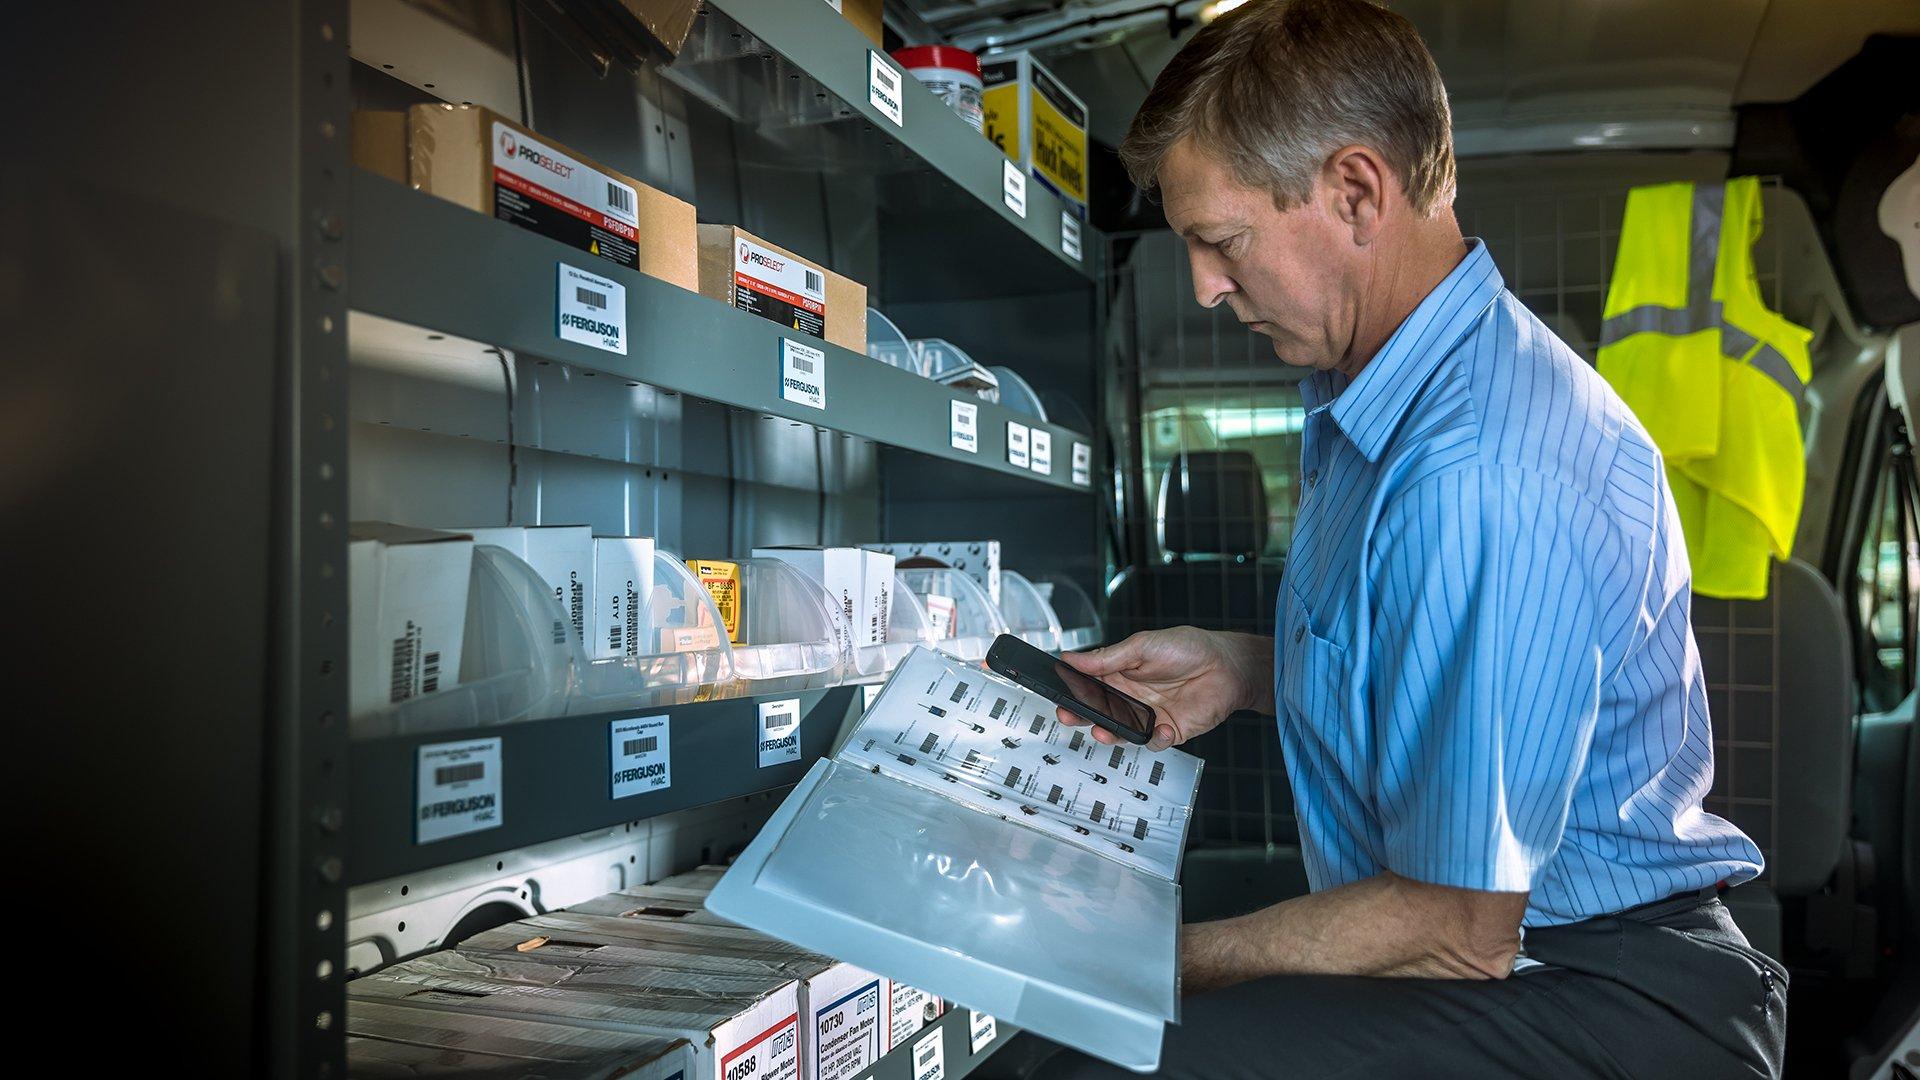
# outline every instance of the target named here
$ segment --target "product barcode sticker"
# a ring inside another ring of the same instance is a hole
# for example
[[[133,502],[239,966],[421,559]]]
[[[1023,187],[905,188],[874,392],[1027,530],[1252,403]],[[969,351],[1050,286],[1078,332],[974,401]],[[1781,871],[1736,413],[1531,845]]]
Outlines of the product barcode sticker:
[[[1031,471],[1042,474],[1051,474],[1051,433],[1035,427],[1030,436]]]
[[[1006,427],[1007,457],[1008,462],[1016,467],[1025,468],[1029,467],[1029,427],[1016,421],[1008,421]]]
[[[801,756],[799,739],[801,723],[799,699],[783,699],[762,703],[758,706],[759,736],[757,747],[759,768],[763,768],[798,760]]]
[[[1063,210],[1061,214],[1061,225],[1060,248],[1064,256],[1080,262],[1083,258],[1081,238],[1081,222],[1071,211]]]
[[[915,1080],[945,1080],[943,1028],[935,1027],[930,1030],[912,1046],[912,1075]]]
[[[871,105],[896,126],[903,125],[903,113],[902,74],[882,57],[878,52],[869,51],[869,100]]]
[[[415,843],[423,844],[498,827],[503,824],[501,793],[501,738],[492,738],[425,745],[417,749]]]
[[[1003,171],[1003,199],[1007,207],[1022,218],[1026,218],[1026,175],[1016,163],[1010,159],[1006,159],[1002,161]]]
[[[978,453],[978,430],[977,425],[978,407],[975,403],[952,400],[950,404],[950,441],[953,448],[969,453]]]
[[[956,632],[955,619],[957,608],[956,600],[951,597],[935,594],[930,594],[924,598],[932,636],[938,641],[954,636]]]
[[[788,338],[782,338],[782,360],[781,395],[784,399],[818,409],[826,409],[825,380],[826,355],[824,350],[803,344]]]
[[[623,355],[627,354],[626,301],[624,286],[617,282],[559,262],[558,267],[558,294],[556,308],[556,333],[560,339]]]
[[[664,789],[671,785],[670,763],[671,757],[669,716],[657,716],[613,720],[610,725],[611,798],[616,799]]]
[[[1091,478],[1090,468],[1091,462],[1091,453],[1089,444],[1074,442],[1071,451],[1071,479],[1074,484],[1082,486],[1090,486]]]
[[[978,1055],[984,1047],[993,1042],[997,1036],[996,1019],[991,1015],[974,1011],[971,1016],[969,1037],[971,1054]]]

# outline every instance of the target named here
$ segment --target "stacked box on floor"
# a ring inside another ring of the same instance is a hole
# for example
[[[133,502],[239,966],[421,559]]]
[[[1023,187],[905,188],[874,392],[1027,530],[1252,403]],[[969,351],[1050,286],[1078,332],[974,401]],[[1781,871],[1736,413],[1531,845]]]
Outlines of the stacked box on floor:
[[[685,979],[661,990],[651,984],[656,972],[641,966],[576,968],[548,973],[543,964],[507,965],[459,953],[439,953],[392,966],[348,984],[350,1009],[372,1003],[516,1020],[530,1020],[619,1033],[685,1039],[693,1051],[692,1075],[708,1080],[751,1075],[758,1080],[799,1080],[797,983],[767,972],[743,985],[734,977],[714,979],[705,993],[689,992]],[[499,972],[508,978],[485,977],[474,970]]]
[[[375,1079],[428,1077],[523,1076],[535,1073],[553,1080],[679,1080],[694,1067],[694,1050],[686,1040],[664,1036],[583,1028],[566,1024],[418,1007],[375,1000],[352,999],[347,1010],[347,1052],[349,1076]]]

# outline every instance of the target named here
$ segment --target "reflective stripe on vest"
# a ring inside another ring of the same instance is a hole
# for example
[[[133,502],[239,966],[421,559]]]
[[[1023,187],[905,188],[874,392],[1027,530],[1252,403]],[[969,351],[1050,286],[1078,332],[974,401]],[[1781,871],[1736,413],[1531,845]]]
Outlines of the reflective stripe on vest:
[[[1738,362],[1743,361],[1773,381],[1791,396],[1798,408],[1807,389],[1790,362],[1775,348],[1725,319],[1722,303],[1712,297],[1724,206],[1724,184],[1695,183],[1692,192],[1686,308],[1674,308],[1650,304],[1638,306],[1603,320],[1599,344],[1603,348],[1642,332],[1679,337],[1718,327],[1723,355]]]

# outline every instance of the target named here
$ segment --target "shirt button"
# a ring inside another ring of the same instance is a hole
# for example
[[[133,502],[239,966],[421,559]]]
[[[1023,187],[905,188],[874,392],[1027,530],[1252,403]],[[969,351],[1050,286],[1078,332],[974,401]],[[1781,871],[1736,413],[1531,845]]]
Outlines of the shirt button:
[[[1313,488],[1317,482],[1318,474],[1317,470],[1309,472],[1306,478],[1306,485],[1309,490]]]
[[[1296,629],[1293,635],[1293,640],[1296,644],[1302,641],[1305,633],[1305,625],[1301,623]]]

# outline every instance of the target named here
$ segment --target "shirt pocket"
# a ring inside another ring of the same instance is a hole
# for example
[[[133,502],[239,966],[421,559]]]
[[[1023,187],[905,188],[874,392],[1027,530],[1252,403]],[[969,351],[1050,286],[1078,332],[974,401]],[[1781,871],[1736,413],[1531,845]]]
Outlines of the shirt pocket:
[[[1321,729],[1340,725],[1350,711],[1351,665],[1348,650],[1323,632],[1321,623],[1305,600],[1288,585],[1280,632],[1281,672],[1279,695],[1282,703],[1297,718],[1314,721],[1310,726]]]

